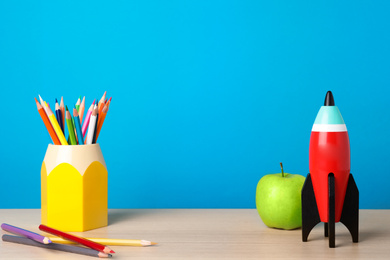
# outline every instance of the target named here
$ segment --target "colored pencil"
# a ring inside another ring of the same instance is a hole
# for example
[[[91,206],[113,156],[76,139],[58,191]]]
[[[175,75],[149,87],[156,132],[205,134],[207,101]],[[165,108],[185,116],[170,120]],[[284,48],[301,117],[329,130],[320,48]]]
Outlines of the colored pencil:
[[[98,114],[101,114],[102,110],[104,107],[106,103],[105,104],[104,100],[98,108]]]
[[[90,120],[91,115],[94,108],[95,100],[94,100],[92,104],[89,108],[87,112],[86,118],[85,118],[82,128],[83,137],[85,138],[85,133],[86,135],[87,130]]]
[[[89,126],[88,128],[88,132],[86,140],[86,144],[91,144],[93,143],[93,139],[96,126],[97,120],[98,109],[96,105],[95,106],[95,107],[90,118]]]
[[[77,145],[77,143],[75,135],[75,130],[73,126],[72,118],[68,109],[66,105],[66,122],[68,129],[70,141],[71,145]]]
[[[44,101],[40,95],[38,95],[39,97],[40,103],[43,108],[45,113],[46,113],[47,116],[48,114],[47,109],[45,105]]]
[[[76,143],[76,145],[78,141],[77,134],[75,126],[74,118],[71,116],[72,125],[74,130],[74,132]],[[69,137],[68,135],[68,143],[69,141],[70,135]],[[79,103],[80,99],[80,97],[77,102]],[[76,108],[77,103],[75,106]]]
[[[96,250],[87,248],[69,245],[66,245],[54,243],[46,244],[42,244],[33,240],[23,237],[7,235],[3,235],[2,238],[3,241],[15,243],[32,246],[44,248],[48,249],[61,251],[73,253],[90,256],[92,256],[104,258],[112,257],[112,255],[110,254],[103,253]]]
[[[44,109],[41,105],[35,97],[35,99],[38,111],[43,121],[46,128],[47,129],[52,140],[55,145],[60,145],[61,143],[58,138],[52,125],[49,120],[46,113],[45,113]]]
[[[101,238],[85,238],[87,239],[97,243],[100,243],[105,245],[120,246],[146,246],[157,245],[157,243],[145,240],[133,239],[121,239]],[[74,242],[63,239],[59,237],[49,237],[52,241],[53,242],[63,244],[74,244]]]
[[[96,142],[98,138],[99,137],[100,131],[104,122],[106,116],[108,111],[108,105],[109,101],[104,107],[98,121],[98,123],[96,137]]]
[[[96,120],[94,132],[93,139],[92,143],[95,144],[97,139],[96,135],[97,131],[97,125],[99,117],[99,114],[96,115]]]
[[[84,96],[82,101],[80,105],[80,107],[78,113],[80,120],[80,125],[82,122],[84,113],[85,105],[85,96]]]
[[[40,243],[47,244],[51,243],[51,241],[49,238],[33,232],[17,227],[4,223],[1,226],[1,228],[5,231],[19,235],[36,241]]]
[[[65,136],[65,107],[63,97],[61,97],[60,106],[61,113],[62,117],[62,122],[64,134]]]
[[[81,99],[81,97],[80,95],[75,105],[75,107],[77,110],[78,111],[79,111]],[[78,140],[77,135],[77,133],[75,127],[74,127],[75,133],[76,141]],[[75,125],[74,119],[72,116],[72,120],[73,126],[76,126]]]
[[[75,105],[75,106],[77,110],[78,111],[79,111],[81,100],[81,96],[79,96],[79,97]]]
[[[63,133],[65,133],[64,130],[65,132],[64,126],[62,120],[62,113],[59,106],[57,99],[56,100],[55,107],[56,117],[61,129]]]
[[[100,114],[101,108],[104,104],[104,103],[106,96],[107,91],[105,91],[102,97],[98,103],[98,109]]]
[[[47,103],[45,101],[46,109],[47,107],[48,117],[52,125],[62,145],[68,145],[68,144],[64,135],[64,134],[61,129],[53,113]]]
[[[40,101],[40,103],[43,107],[44,103],[44,102],[41,96],[39,95],[38,94]]]
[[[104,245],[94,242],[84,238],[75,236],[55,229],[49,227],[44,225],[39,225],[39,229],[45,232],[49,233],[67,240],[70,240],[99,251],[105,253],[116,253],[108,247]]]
[[[84,143],[81,127],[80,120],[76,107],[75,109],[74,107],[73,112],[73,116],[75,124],[75,126],[77,133],[78,139],[78,143],[79,145],[83,145]]]

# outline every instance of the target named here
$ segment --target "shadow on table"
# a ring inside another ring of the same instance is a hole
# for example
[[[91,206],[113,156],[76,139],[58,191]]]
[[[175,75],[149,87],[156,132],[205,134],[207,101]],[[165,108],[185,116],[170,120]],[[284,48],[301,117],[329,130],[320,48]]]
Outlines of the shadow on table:
[[[130,219],[134,219],[140,217],[150,214],[150,210],[134,209],[109,209],[108,214],[108,225],[119,223],[126,220]]]

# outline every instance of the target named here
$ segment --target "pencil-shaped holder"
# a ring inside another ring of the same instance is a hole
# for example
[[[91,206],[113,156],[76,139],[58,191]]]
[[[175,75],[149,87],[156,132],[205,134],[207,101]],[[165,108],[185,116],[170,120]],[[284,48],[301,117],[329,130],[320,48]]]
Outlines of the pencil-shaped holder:
[[[51,227],[64,231],[71,231],[80,232],[97,228],[107,226],[107,172],[106,165],[99,144],[85,145],[53,145],[49,144],[41,169],[41,213],[42,223]]]

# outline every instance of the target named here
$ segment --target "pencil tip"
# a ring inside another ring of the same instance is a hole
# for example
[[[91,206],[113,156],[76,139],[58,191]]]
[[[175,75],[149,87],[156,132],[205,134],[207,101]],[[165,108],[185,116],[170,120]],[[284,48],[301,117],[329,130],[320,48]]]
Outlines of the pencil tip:
[[[35,101],[37,102],[39,101],[35,98],[37,97],[34,97]]]
[[[56,103],[58,103],[57,98],[55,98]]]
[[[111,253],[115,253],[112,249],[110,252]]]
[[[68,107],[66,105],[66,111],[68,111]]]
[[[43,242],[45,244],[49,244],[53,242],[48,238],[48,237],[44,237]]]
[[[156,245],[159,244],[155,242],[151,242],[151,245]]]

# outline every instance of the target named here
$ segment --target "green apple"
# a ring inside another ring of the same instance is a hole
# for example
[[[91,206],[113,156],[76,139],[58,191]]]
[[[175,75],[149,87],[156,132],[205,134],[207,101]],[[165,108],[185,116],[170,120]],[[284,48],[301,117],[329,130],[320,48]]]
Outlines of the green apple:
[[[268,227],[284,229],[295,229],[302,226],[301,199],[301,191],[306,177],[295,174],[284,173],[282,163],[280,163],[282,171],[282,173],[272,174],[263,176],[258,183],[256,193],[256,206],[259,214],[262,220]]]

